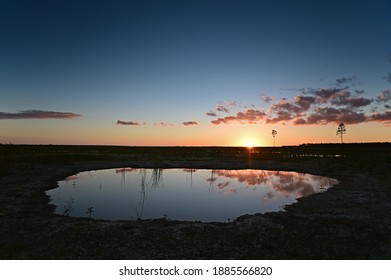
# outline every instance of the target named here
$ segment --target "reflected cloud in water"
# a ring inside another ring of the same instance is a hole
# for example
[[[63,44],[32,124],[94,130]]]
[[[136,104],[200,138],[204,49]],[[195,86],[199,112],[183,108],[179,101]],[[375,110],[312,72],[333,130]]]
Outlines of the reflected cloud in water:
[[[56,213],[61,215],[66,207],[68,216],[76,216],[115,220],[124,220],[158,218],[164,218],[180,220],[223,221],[232,220],[241,215],[278,211],[285,205],[295,202],[297,198],[310,195],[317,192],[321,192],[338,183],[335,179],[295,172],[260,170],[221,170],[189,169],[158,169],[118,168],[112,169],[84,172],[68,177],[63,181],[58,182],[59,187],[47,192],[56,208]],[[72,207],[67,206],[72,200]],[[78,180],[76,189],[74,181]],[[94,209],[93,213],[87,209]]]
[[[217,176],[234,179],[248,187],[264,188],[269,188],[286,196],[293,196],[294,198],[298,198],[310,195],[314,193],[320,192],[338,183],[335,179],[303,173],[281,171],[259,170],[214,170]],[[218,184],[217,189],[222,189],[220,184]],[[269,199],[272,196],[268,195]]]

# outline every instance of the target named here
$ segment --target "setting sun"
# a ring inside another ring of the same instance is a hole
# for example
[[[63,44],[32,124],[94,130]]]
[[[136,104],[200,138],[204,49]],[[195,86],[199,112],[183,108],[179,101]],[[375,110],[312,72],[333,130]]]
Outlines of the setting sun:
[[[243,140],[242,145],[243,146],[249,148],[253,148],[253,147],[258,145],[255,140],[250,138],[247,138]]]

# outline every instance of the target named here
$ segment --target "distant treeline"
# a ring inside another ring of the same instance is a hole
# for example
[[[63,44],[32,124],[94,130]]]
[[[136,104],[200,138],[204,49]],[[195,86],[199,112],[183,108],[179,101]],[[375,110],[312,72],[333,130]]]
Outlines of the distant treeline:
[[[353,147],[362,146],[360,147],[367,146],[372,146],[370,147],[377,146],[386,146],[391,145],[391,142],[359,142],[355,143],[342,143],[344,144],[338,143],[310,143],[300,144],[299,146],[315,147],[317,146],[321,147],[330,146],[334,147],[339,146],[355,146]],[[292,147],[290,146],[285,146],[288,147]],[[294,147],[296,146],[291,146]]]

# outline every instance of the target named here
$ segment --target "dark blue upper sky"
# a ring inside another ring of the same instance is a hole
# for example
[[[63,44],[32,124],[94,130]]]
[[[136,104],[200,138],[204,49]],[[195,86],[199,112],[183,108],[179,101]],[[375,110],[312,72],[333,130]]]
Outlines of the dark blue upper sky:
[[[390,71],[391,37],[389,33],[391,25],[391,1],[240,1],[225,0],[193,1],[27,1],[0,1],[0,93],[2,97],[0,112],[15,113],[19,110],[68,111],[101,121],[112,122],[122,119],[153,123],[164,122],[180,123],[188,119],[207,124],[212,120],[204,114],[215,109],[218,104],[236,103],[229,113],[235,114],[251,107],[267,113],[270,105],[262,101],[261,96],[273,97],[275,101],[293,99],[305,89],[336,88],[336,79],[351,79],[350,90],[352,94],[357,91],[368,99],[374,99],[390,86]],[[366,107],[367,112],[374,108]]]

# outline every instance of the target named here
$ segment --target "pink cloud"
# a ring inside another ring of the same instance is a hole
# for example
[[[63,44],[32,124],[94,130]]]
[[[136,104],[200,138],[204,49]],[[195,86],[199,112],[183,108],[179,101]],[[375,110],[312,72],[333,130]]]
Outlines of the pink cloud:
[[[216,110],[220,112],[229,113],[229,111],[225,106],[221,105],[217,105]]]
[[[389,124],[391,123],[391,110],[385,111],[387,112],[381,113],[377,112],[372,114],[369,119],[371,121],[380,122],[384,123]]]
[[[0,119],[70,119],[80,117],[83,115],[67,112],[43,111],[39,110],[21,110],[23,111],[19,111],[16,113],[8,113],[0,112]]]
[[[185,126],[195,126],[199,125],[198,122],[194,121],[189,121],[181,123]]]
[[[207,116],[215,117],[218,115],[212,111],[206,113]]]
[[[262,94],[261,96],[262,100],[266,103],[270,103],[271,101],[275,100],[275,97],[271,96],[269,96]]]

